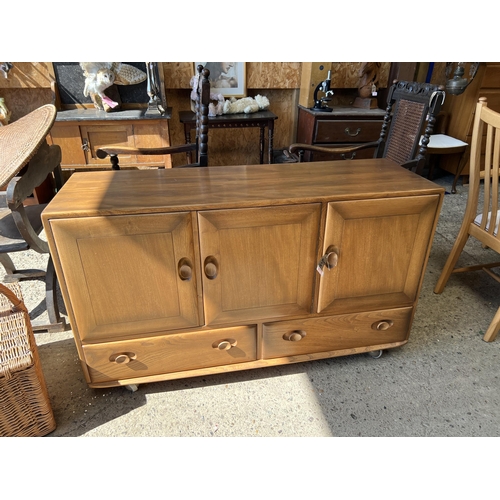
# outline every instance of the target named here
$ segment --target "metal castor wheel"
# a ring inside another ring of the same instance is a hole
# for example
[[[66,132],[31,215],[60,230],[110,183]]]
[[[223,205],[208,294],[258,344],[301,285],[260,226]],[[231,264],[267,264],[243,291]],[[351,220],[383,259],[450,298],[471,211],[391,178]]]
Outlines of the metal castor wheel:
[[[371,357],[375,359],[379,359],[382,355],[383,354],[383,350],[379,350],[377,351],[372,351],[368,353]]]
[[[131,392],[136,392],[138,389],[138,385],[134,384],[130,384],[125,386],[126,389]]]

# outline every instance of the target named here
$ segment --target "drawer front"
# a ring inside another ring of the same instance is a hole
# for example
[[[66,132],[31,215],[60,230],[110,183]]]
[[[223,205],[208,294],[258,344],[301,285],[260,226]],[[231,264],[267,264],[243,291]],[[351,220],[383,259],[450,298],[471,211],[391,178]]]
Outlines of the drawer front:
[[[379,138],[382,125],[382,121],[370,120],[331,121],[327,120],[318,120],[315,134],[314,143],[318,144],[331,143],[363,143],[377,140]]]
[[[83,346],[85,361],[89,369],[90,376],[93,383],[105,382],[205,368],[246,362],[256,360],[256,326],[245,326],[224,329],[159,336],[121,342],[115,342]]]
[[[264,324],[263,333],[263,357],[266,359],[347,349],[380,345],[389,343],[405,341],[408,336],[412,312],[412,307],[325,317]]]
[[[311,152],[311,155],[309,161],[330,161],[334,160],[355,159],[369,159],[373,158],[376,150],[376,147],[364,149],[350,153],[337,153],[331,154],[320,152]],[[326,144],[325,147],[331,146],[332,148],[339,147],[346,147],[354,145],[352,144]]]

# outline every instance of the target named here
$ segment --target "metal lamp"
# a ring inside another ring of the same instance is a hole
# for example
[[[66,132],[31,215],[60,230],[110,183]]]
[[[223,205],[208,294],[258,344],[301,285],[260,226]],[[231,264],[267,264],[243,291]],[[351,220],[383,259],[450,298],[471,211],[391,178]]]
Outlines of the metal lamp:
[[[446,77],[447,79],[445,88],[447,93],[454,95],[459,95],[463,93],[467,87],[473,80],[477,72],[479,64],[478,62],[470,63],[469,78],[464,78],[465,70],[465,64],[461,62],[458,62],[453,73],[453,77],[449,79],[454,63],[446,63]]]

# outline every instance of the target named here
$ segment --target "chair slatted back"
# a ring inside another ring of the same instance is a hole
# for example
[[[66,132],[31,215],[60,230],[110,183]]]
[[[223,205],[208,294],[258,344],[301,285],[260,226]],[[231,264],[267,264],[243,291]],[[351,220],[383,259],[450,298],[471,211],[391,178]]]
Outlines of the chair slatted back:
[[[494,250],[500,253],[500,244],[498,227],[500,220],[499,208],[500,140],[500,114],[488,108],[486,98],[480,98],[476,108],[473,131],[471,151],[469,197],[466,216],[475,220],[470,224],[475,226],[470,229],[472,235]],[[484,183],[484,199],[482,204],[478,204],[481,179]],[[482,144],[485,144],[484,156],[482,152]]]

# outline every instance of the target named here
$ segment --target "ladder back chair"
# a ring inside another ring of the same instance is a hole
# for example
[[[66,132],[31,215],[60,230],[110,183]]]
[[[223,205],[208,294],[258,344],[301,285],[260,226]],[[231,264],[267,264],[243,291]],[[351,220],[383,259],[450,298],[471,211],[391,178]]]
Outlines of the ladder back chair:
[[[476,107],[471,144],[469,188],[466,208],[459,232],[440,276],[435,287],[434,292],[438,294],[442,293],[452,273],[483,270],[493,278],[500,282],[500,276],[492,271],[493,268],[500,266],[500,262],[496,262],[465,267],[456,267],[459,258],[469,237],[473,237],[487,247],[500,254],[499,226],[500,218],[499,202],[500,148],[500,114],[488,108],[486,98],[480,97]],[[492,342],[496,337],[500,328],[500,307],[496,313],[483,338],[487,342]],[[480,204],[480,197],[481,185],[484,190],[484,200]],[[481,144],[485,142],[486,147],[483,156]]]
[[[175,168],[196,167],[204,167],[208,166],[208,114],[210,99],[210,85],[209,78],[210,72],[201,65],[198,65],[197,70],[198,71],[197,78],[195,110],[196,118],[196,135],[195,142],[178,146],[163,147],[157,148],[143,148],[121,147],[112,146],[99,148],[96,152],[97,158],[104,159],[109,156],[113,171],[120,169],[118,156],[121,154],[132,155],[170,155],[180,153],[190,154],[195,151],[196,162],[185,165],[179,166]]]
[[[327,147],[296,143],[289,146],[288,151],[284,151],[285,155],[292,161],[299,162],[303,161],[303,152],[307,150],[326,153],[351,154],[363,149],[376,147],[374,158],[389,158],[406,168],[421,174],[426,161],[426,149],[438,114],[444,101],[445,94],[444,87],[423,83],[403,81],[395,81],[389,90],[386,110],[379,139],[375,141],[358,145],[345,147]]]
[[[46,138],[55,120],[57,112],[55,106],[49,104],[41,107],[5,126],[0,127],[0,184],[5,190],[0,192],[0,261],[6,272],[1,281],[7,283],[29,280],[45,280],[45,299],[49,321],[32,321],[33,330],[63,331],[67,329],[66,320],[59,315],[56,291],[57,278],[47,242],[39,236],[43,228],[40,214],[48,203],[27,203],[37,187],[44,183],[49,176],[53,181],[54,188],[59,190],[62,185],[62,175],[60,167],[61,157],[61,148],[56,145],[48,145]],[[46,270],[42,269],[17,269],[9,254],[19,252],[24,252],[31,249],[40,254],[49,254]]]

